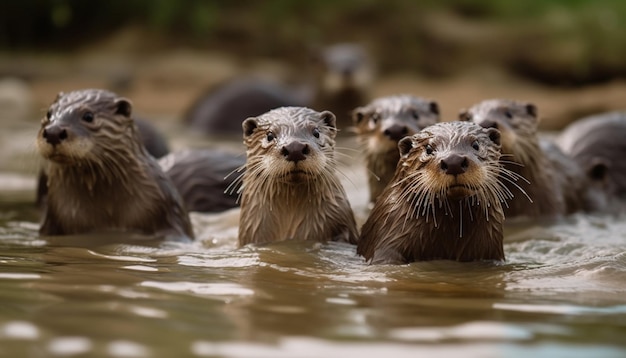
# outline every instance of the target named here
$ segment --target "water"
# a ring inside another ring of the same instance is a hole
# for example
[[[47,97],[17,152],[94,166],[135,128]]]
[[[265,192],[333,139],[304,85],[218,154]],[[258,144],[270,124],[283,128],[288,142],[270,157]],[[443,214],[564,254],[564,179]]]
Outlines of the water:
[[[37,236],[38,214],[32,203],[35,169],[20,162],[37,162],[33,153],[20,155],[2,167],[0,199],[0,356],[12,357],[87,356],[138,357],[206,356],[245,357],[413,357],[423,355],[483,357],[625,357],[626,349],[626,215],[575,215],[555,224],[508,223],[505,232],[506,263],[499,265],[484,263],[426,262],[400,266],[367,266],[350,245],[287,242],[269,246],[236,248],[238,209],[215,215],[194,214],[192,218],[199,239],[193,243],[110,243],[110,238],[81,236],[43,239]],[[345,184],[360,222],[365,219],[366,196],[361,168],[344,168]],[[32,144],[21,144],[25,153],[32,152]]]

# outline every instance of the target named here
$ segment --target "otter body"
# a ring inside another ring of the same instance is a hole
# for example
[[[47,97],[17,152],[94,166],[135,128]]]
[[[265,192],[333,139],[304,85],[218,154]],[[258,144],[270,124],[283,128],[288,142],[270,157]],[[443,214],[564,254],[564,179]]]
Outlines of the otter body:
[[[273,110],[260,116],[246,119],[243,124],[244,142],[247,148],[246,166],[241,189],[241,210],[239,230],[239,246],[251,243],[266,243],[290,239],[309,240],[324,242],[332,240],[356,243],[357,233],[354,216],[344,190],[336,173],[336,162],[334,156],[334,140],[336,133],[336,118],[330,111],[319,112],[303,107],[286,107]]]
[[[231,194],[229,188],[240,174],[237,170],[245,165],[245,156],[224,151],[205,149],[191,149],[171,153],[158,161],[165,173],[171,180],[181,196],[188,211],[207,212],[220,212],[238,206],[237,197]],[[233,188],[232,192],[237,190]]]
[[[588,179],[590,195],[595,200],[594,204],[600,209],[604,209],[609,204],[623,202],[626,198],[626,140],[626,112],[610,112],[583,118],[574,122],[564,129],[558,138],[558,143],[565,153],[572,157],[580,166]]]
[[[500,130],[502,138],[502,161],[505,168],[517,174],[517,179],[504,181],[515,196],[505,209],[506,217],[524,216],[531,217],[553,217],[571,213],[585,208],[585,178],[579,167],[554,144],[538,136],[537,129],[538,125],[537,108],[533,104],[507,100],[496,99],[483,101],[473,106],[467,111],[460,114],[461,119],[472,121],[486,128],[496,128]]]
[[[406,137],[399,142],[401,157],[394,177],[375,203],[370,215],[362,228],[357,250],[370,264],[399,264],[425,260],[449,260],[464,261],[504,259],[502,226],[504,215],[502,203],[512,195],[499,179],[503,168],[499,161],[500,155],[499,132],[495,129],[486,129],[472,123],[456,122],[446,122],[430,126],[410,137]]]
[[[90,89],[60,94],[50,107],[37,137],[37,148],[46,162],[46,172],[48,176],[48,196],[40,229],[41,235],[67,235],[94,232],[120,231],[177,238],[194,238],[187,213],[177,192],[151,155],[147,153],[131,115],[131,103],[126,99],[104,90]]]
[[[398,141],[404,137],[413,135],[422,129],[439,121],[439,108],[436,102],[409,95],[397,95],[378,98],[365,106],[356,108],[352,115],[355,128],[359,141],[364,148],[366,165],[369,179],[370,202],[374,202],[392,178],[401,155],[398,150]]]

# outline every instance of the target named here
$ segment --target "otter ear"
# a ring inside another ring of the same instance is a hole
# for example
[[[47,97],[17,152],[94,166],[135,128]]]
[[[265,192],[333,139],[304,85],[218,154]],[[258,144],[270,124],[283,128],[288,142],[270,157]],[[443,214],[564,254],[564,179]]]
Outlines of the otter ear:
[[[459,112],[458,117],[460,121],[470,121],[472,120],[472,116],[467,109],[463,109]]]
[[[527,103],[525,107],[528,114],[536,118],[537,118],[537,108],[534,104],[530,103]]]
[[[63,92],[58,92],[56,97],[54,101],[56,102],[57,101],[62,97],[63,97],[65,93]]]
[[[429,104],[430,111],[435,114],[438,115],[440,114],[440,111],[438,103],[435,101],[431,101]]]
[[[242,126],[243,131],[244,135],[244,138],[249,136],[253,134],[258,125],[256,117],[250,117],[243,121]]]
[[[115,101],[116,109],[115,114],[119,114],[124,116],[126,117],[130,117],[132,112],[132,105],[130,101],[128,99],[124,98],[120,98]]]
[[[487,128],[486,131],[491,141],[498,145],[501,145],[501,134],[499,130],[495,128]]]
[[[410,136],[406,136],[399,141],[398,144],[399,151],[401,156],[405,156],[406,155],[410,152],[413,147],[413,138]]]
[[[358,107],[352,111],[352,119],[354,124],[357,125],[361,123],[366,116],[366,115],[365,111],[363,107]]]
[[[608,163],[604,159],[600,158],[593,158],[590,165],[587,170],[587,175],[591,180],[596,181],[603,181],[606,177],[608,173],[609,167]]]
[[[325,125],[332,128],[336,128],[336,117],[332,112],[328,111],[324,111],[320,113],[321,119],[324,121]]]

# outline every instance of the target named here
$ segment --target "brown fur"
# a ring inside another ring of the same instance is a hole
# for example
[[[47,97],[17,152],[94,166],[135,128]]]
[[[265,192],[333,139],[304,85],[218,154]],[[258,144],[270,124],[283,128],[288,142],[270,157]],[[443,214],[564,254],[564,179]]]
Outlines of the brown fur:
[[[48,197],[40,230],[41,235],[66,235],[92,232],[113,231],[136,232],[148,235],[163,235],[174,238],[193,237],[190,221],[179,196],[154,159],[148,154],[141,141],[138,130],[131,116],[131,103],[126,99],[104,90],[89,89],[59,94],[43,120],[37,139],[38,150],[46,161],[48,178]]]
[[[374,205],[369,217],[363,226],[356,252],[373,264],[398,264],[416,261],[442,259],[463,261],[504,259],[502,225],[504,218],[502,203],[512,195],[499,179],[501,174],[499,132],[495,129],[485,129],[473,123],[457,122],[443,122],[426,128],[411,137],[406,137],[399,142],[401,157],[394,177]]]
[[[398,150],[398,141],[404,137],[413,135],[422,129],[439,121],[439,108],[437,102],[409,95],[397,95],[378,98],[365,106],[356,108],[353,112],[352,116],[358,138],[364,150],[369,181],[370,201],[373,203],[393,177],[400,154]]]
[[[507,100],[487,100],[477,104],[468,110],[460,114],[461,119],[470,120],[486,128],[494,127],[500,130],[502,137],[502,161],[506,169],[518,174],[516,180],[505,180],[509,189],[515,196],[505,209],[506,217],[523,216],[535,217],[544,216],[557,216],[577,211],[584,207],[581,199],[584,194],[584,178],[579,168],[553,144],[539,138],[537,131],[538,124],[537,109],[533,104]]]
[[[244,142],[247,148],[247,161],[241,189],[241,213],[239,231],[239,246],[251,243],[265,243],[290,239],[323,241],[334,240],[356,243],[357,235],[355,220],[344,190],[336,173],[336,162],[334,156],[334,140],[336,133],[336,118],[330,111],[318,112],[302,107],[283,107],[268,112],[258,117],[249,118],[243,122]]]

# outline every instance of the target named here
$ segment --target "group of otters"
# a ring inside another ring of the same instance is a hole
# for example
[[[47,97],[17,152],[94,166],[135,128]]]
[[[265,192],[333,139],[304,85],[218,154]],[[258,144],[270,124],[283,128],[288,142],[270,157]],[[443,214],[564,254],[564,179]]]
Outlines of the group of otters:
[[[510,100],[485,100],[462,112],[456,121],[440,122],[439,107],[435,101],[411,95],[397,95],[379,98],[352,110],[352,126],[363,148],[368,175],[371,210],[360,231],[338,174],[335,141],[339,129],[344,129],[332,111],[318,111],[302,106],[282,106],[240,121],[246,157],[209,149],[170,153],[157,161],[153,142],[157,133],[146,122],[133,120],[131,101],[106,90],[88,89],[59,94],[46,113],[37,136],[37,147],[45,163],[43,211],[40,235],[71,235],[96,232],[124,232],[178,239],[195,237],[187,211],[220,211],[240,204],[238,245],[262,244],[291,239],[355,243],[357,252],[370,264],[401,264],[424,260],[504,261],[503,224],[505,217],[556,217],[579,211],[604,211],[626,194],[626,161],[625,154],[626,114],[616,112],[579,120],[571,124],[553,141],[538,135],[538,117],[536,105]]]

